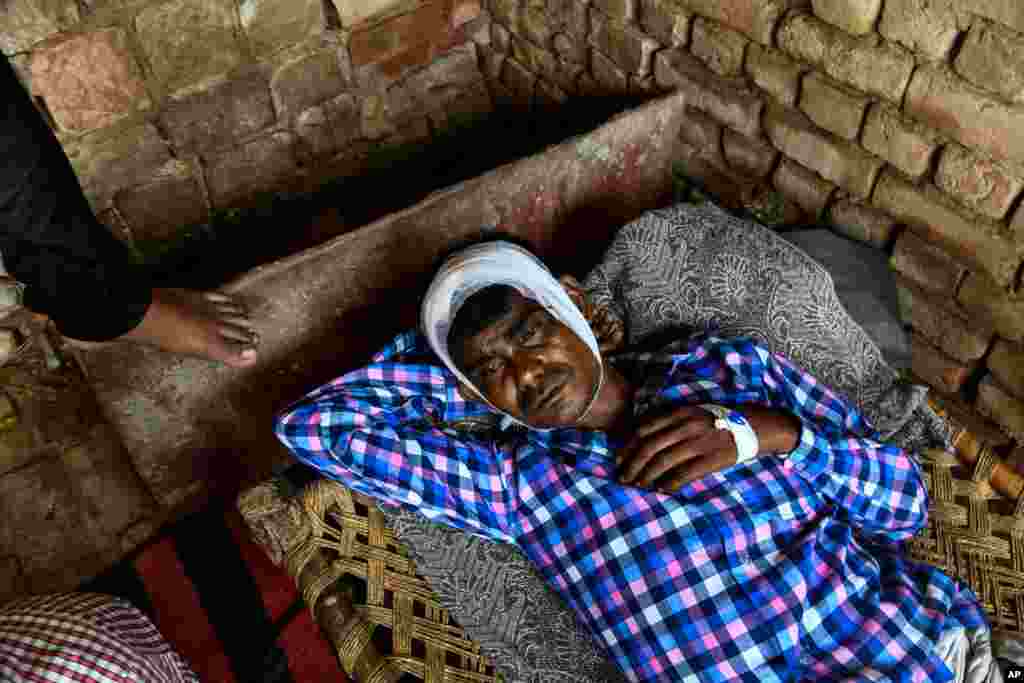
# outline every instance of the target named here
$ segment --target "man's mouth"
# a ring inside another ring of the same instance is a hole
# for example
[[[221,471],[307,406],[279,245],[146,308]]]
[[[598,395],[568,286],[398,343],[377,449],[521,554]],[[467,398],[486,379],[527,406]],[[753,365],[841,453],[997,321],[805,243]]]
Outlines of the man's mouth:
[[[565,384],[565,381],[554,381],[551,386],[545,389],[535,402],[534,407],[532,412],[548,408],[558,399]]]

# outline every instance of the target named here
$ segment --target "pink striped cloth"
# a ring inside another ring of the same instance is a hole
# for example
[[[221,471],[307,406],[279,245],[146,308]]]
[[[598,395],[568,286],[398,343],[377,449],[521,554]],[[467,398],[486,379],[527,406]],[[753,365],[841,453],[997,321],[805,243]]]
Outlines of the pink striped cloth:
[[[74,593],[23,598],[0,607],[0,681],[15,683],[199,683],[199,679],[143,613],[122,599],[98,594]]]

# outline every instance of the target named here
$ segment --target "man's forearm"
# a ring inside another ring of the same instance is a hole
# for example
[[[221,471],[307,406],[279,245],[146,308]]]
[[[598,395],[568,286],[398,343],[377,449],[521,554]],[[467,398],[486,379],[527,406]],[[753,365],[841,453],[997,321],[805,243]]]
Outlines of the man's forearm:
[[[799,441],[801,424],[799,418],[791,414],[779,410],[752,406],[744,406],[740,410],[751,424],[758,438],[759,446],[759,453],[788,453],[795,449]]]

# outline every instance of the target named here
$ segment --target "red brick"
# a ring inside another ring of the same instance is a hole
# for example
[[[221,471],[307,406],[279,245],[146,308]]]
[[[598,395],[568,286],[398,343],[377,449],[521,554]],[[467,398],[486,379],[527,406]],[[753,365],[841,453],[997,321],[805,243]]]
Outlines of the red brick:
[[[969,273],[961,286],[957,296],[959,303],[967,310],[970,315],[991,325],[1001,337],[1019,342],[1024,341],[1024,296],[1012,295],[985,276],[975,273]]]
[[[708,17],[742,32],[763,45],[771,45],[775,28],[782,16],[789,10],[804,4],[803,0],[683,0],[684,4],[695,13]]]
[[[480,67],[483,71],[484,78],[488,81],[498,81],[502,76],[502,68],[505,64],[505,55],[487,47],[480,46],[476,49],[480,55]]]
[[[482,15],[482,7],[479,0],[458,0],[454,5],[451,12],[450,25],[453,30],[461,27],[466,24],[475,20]]]
[[[995,382],[991,375],[985,377],[979,385],[976,404],[980,413],[1000,425],[1003,430],[1018,441],[1024,441],[1024,402],[1016,399]]]
[[[886,213],[850,200],[841,200],[832,205],[830,209],[830,222],[833,230],[851,239],[883,249],[888,247],[892,239],[896,224],[896,220]]]
[[[1024,180],[1004,164],[979,157],[968,150],[955,144],[949,144],[943,150],[936,176],[936,184],[955,199],[975,210],[994,219],[1003,219],[1011,204],[1024,186]]]
[[[721,149],[721,143],[722,127],[715,120],[698,110],[687,109],[681,118],[680,131],[680,138],[696,149],[701,155],[710,160],[720,167],[724,165]]]
[[[784,157],[773,175],[773,186],[788,199],[794,202],[815,221],[821,217],[835,186],[822,178],[812,171]]]
[[[103,204],[119,190],[134,185],[150,182],[162,167],[172,160],[168,147],[153,124],[145,123],[121,130],[111,135],[94,134],[86,137],[76,143],[67,145],[65,151],[80,182],[90,200]]]
[[[629,77],[629,92],[631,95],[655,97],[665,93],[662,90],[657,84],[656,80],[652,74],[642,78],[633,75]]]
[[[1009,285],[1022,258],[1022,246],[1007,237],[1004,229],[979,217],[971,219],[954,209],[940,192],[931,187],[917,188],[890,171],[885,171],[873,195],[873,202],[911,227],[929,242],[936,243],[968,264],[982,269],[1000,284]]]
[[[967,38],[958,54],[954,66],[959,74],[976,85],[1011,101],[1024,103],[1024,37],[996,25],[977,20],[972,26]]]
[[[153,79],[158,85],[158,91],[170,93],[208,78],[228,72],[243,62],[243,47],[236,35],[233,3],[214,0],[172,0],[171,2],[147,6],[137,15],[134,23],[139,43],[142,47]]]
[[[687,178],[698,182],[702,188],[708,192],[718,204],[727,208],[739,210],[744,208],[746,201],[756,189],[754,184],[726,172],[712,160],[701,154],[699,150],[680,140],[677,146],[677,151],[673,163],[673,172],[682,174]]]
[[[187,173],[167,178],[151,184],[135,187],[118,193],[114,201],[119,211],[130,226],[133,237],[136,241],[173,239],[183,228],[208,222],[209,214],[205,199],[195,178]]]
[[[271,79],[270,85],[278,115],[285,120],[289,120],[306,109],[338,95],[347,87],[341,73],[335,52],[331,51],[316,54],[291,61],[278,68]]]
[[[273,191],[285,185],[296,173],[292,135],[285,133],[274,133],[269,136],[251,141],[226,153],[220,158],[211,163],[207,171],[207,178],[214,205],[220,209],[241,205],[265,192]]]
[[[828,75],[861,91],[887,99],[895,103],[900,103],[914,67],[914,60],[909,53],[888,43],[878,43],[869,37],[855,38],[811,16],[797,14],[785,20],[779,30],[778,39],[779,46],[791,56],[824,69]]]
[[[89,33],[74,35],[36,48],[32,55],[30,66],[32,86],[36,94],[42,97],[58,126],[65,131],[82,132],[106,126],[140,109],[148,108],[150,103],[137,66],[129,49],[125,32],[120,29],[105,29]]]
[[[176,147],[182,150],[194,151],[204,154],[211,150],[230,146],[266,127],[274,122],[274,113],[267,81],[262,71],[253,70],[238,78],[220,82],[206,90],[170,100],[165,104],[161,116],[164,126]]]
[[[1024,163],[1024,137],[1019,132],[1024,129],[1024,108],[1012,106],[986,95],[958,78],[945,68],[930,65],[919,67],[915,72],[907,92],[905,107],[909,114],[954,138],[966,146],[986,152],[1000,158]]]
[[[522,4],[521,0],[488,0],[485,8],[487,9],[494,19],[511,29],[517,31],[519,30],[520,18],[522,10]]]
[[[866,120],[862,141],[864,148],[887,160],[908,176],[916,178],[927,172],[930,167],[932,157],[937,147],[936,137],[925,127],[901,117],[895,109],[884,104],[879,103],[871,107]]]
[[[544,69],[541,73],[548,79],[567,93],[574,94],[577,92],[577,86],[580,75],[585,71],[581,64],[566,60],[557,58],[545,65]]]
[[[628,89],[628,74],[612,60],[604,55],[596,49],[591,49],[591,68],[597,84],[602,94],[625,94]]]
[[[358,28],[402,9],[401,5],[397,7],[394,0],[331,0],[341,24],[346,29]],[[246,6],[254,0],[242,0],[243,25],[245,22],[245,15],[249,13]],[[282,11],[278,3],[287,2],[287,0],[273,0],[269,3],[278,13]],[[272,27],[274,14],[268,11],[269,21],[264,22]]]
[[[514,59],[509,58],[505,60],[502,71],[502,82],[512,90],[518,97],[527,102],[532,100],[536,76]]]
[[[1017,241],[1024,240],[1024,203],[1022,203],[1016,211],[1010,225],[1011,234]],[[1024,280],[1017,286],[1024,291]]]
[[[840,28],[848,33],[859,35],[870,33],[879,14],[882,4],[881,0],[812,0],[813,8],[816,15],[823,20]]]
[[[1024,33],[1024,5],[1017,0],[957,0],[958,6],[965,10],[991,19],[1010,27],[1019,32]]]
[[[326,107],[316,106],[306,110],[296,117],[294,125],[298,138],[302,141],[297,146],[297,153],[303,161],[312,161],[332,155],[338,151],[338,146],[333,129],[328,120]],[[357,130],[359,125],[361,111],[352,98],[352,105],[355,109]]]
[[[431,62],[435,53],[435,47],[430,43],[414,43],[407,46],[402,50],[375,62],[355,68],[355,79],[361,87],[369,89],[377,89],[384,88],[399,81],[410,72]]]
[[[774,166],[778,153],[767,141],[761,138],[750,138],[725,128],[722,139],[722,146],[726,162],[732,167],[744,175],[755,178],[762,178],[768,174]]]
[[[532,42],[526,39],[513,35],[510,40],[510,56],[517,60],[521,64],[533,73],[538,73],[545,70],[543,66],[555,60],[555,56],[550,52],[536,45]]]
[[[780,52],[753,44],[748,47],[746,59],[746,72],[758,87],[766,91],[783,104],[791,107],[796,106],[799,91],[801,74],[808,68],[793,61]]]
[[[849,140],[854,140],[859,133],[867,102],[865,97],[817,72],[812,72],[804,76],[800,98],[800,107],[809,118],[822,128]]]
[[[577,64],[582,64],[586,62],[588,49],[585,41],[577,40],[565,33],[561,33],[554,37],[552,43],[555,53],[562,59]]]
[[[678,89],[686,94],[688,104],[707,113],[720,122],[749,137],[756,137],[760,131],[760,120],[763,103],[751,90],[747,89],[738,81],[732,81],[718,77],[692,56],[679,49],[660,50],[655,60],[655,75],[659,86],[665,89]]]
[[[637,13],[637,0],[592,0],[593,5],[602,12],[607,15],[620,22],[629,22],[634,21]]]
[[[951,359],[919,336],[915,334],[911,338],[911,369],[916,375],[941,392],[951,394],[958,392],[972,372],[972,368],[959,363]]]
[[[890,263],[893,268],[912,280],[924,290],[937,294],[952,297],[960,280],[966,271],[965,267],[955,262],[947,253],[935,246],[926,242],[909,230],[905,230],[897,240]]]
[[[504,26],[497,22],[491,22],[491,47],[498,52],[507,53],[511,52],[511,32]]]
[[[865,153],[858,147],[818,128],[800,112],[771,105],[766,112],[764,125],[768,136],[774,146],[788,156],[859,197],[865,197],[869,195],[877,175],[882,165],[881,161]]]
[[[664,45],[675,47],[682,47],[687,44],[690,31],[691,15],[682,5],[682,0],[640,0],[638,10],[640,27]]]
[[[548,3],[543,0],[524,0],[520,16],[520,22],[515,31],[525,38],[543,47],[549,47],[553,35],[561,28],[548,14]]]
[[[954,44],[960,28],[960,22],[950,0],[887,0],[878,30],[888,39],[899,43],[931,60],[943,60],[947,58]]]
[[[698,17],[694,22],[690,51],[716,73],[721,76],[737,76],[742,74],[745,50],[749,41],[741,34],[702,17]]]
[[[590,11],[591,25],[590,44],[607,56],[626,72],[644,76],[651,72],[651,59],[654,52],[659,46],[655,41],[638,30],[633,25],[620,23],[597,11]]]
[[[6,55],[26,52],[34,45],[59,32],[77,24],[80,19],[79,5],[71,0],[8,0],[0,5],[0,52]]]
[[[436,109],[444,107],[468,91],[484,77],[479,70],[475,47],[472,42],[445,53],[403,81],[402,85],[415,100],[430,109]]]
[[[528,114],[532,103],[532,95],[529,97],[525,97],[517,93],[499,81],[489,82],[488,86],[496,109],[508,110],[523,114]]]
[[[424,3],[411,12],[401,15],[353,32],[348,46],[353,65],[358,66],[385,60],[407,51],[413,46],[425,43],[434,44],[442,43],[447,33],[449,21],[448,3],[437,1]]]
[[[546,111],[556,111],[568,101],[568,94],[556,85],[538,78],[536,90],[536,103],[539,108]]]
[[[994,377],[999,381],[1000,385],[1008,390],[1019,399],[1024,400],[1024,347],[998,338],[987,360],[987,364]]]
[[[570,93],[575,92],[577,79],[584,69],[581,64],[563,59],[553,53],[538,49],[533,51],[530,56],[531,63],[527,64],[528,68],[549,80],[563,90]]]

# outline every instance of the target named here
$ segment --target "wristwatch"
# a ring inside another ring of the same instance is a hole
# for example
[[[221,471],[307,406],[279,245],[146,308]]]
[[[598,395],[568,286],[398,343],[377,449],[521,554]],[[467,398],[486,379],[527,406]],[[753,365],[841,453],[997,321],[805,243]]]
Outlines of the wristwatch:
[[[716,418],[714,423],[715,429],[731,431],[737,450],[737,462],[744,462],[757,456],[759,451],[759,442],[757,436],[749,422],[740,412],[719,405],[711,404],[702,404],[698,406],[711,413]]]

